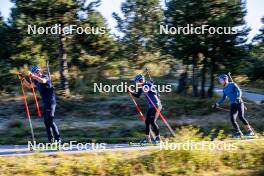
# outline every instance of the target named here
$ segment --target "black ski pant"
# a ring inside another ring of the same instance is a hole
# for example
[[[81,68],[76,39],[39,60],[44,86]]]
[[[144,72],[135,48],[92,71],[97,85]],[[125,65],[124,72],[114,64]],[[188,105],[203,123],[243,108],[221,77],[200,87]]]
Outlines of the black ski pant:
[[[232,105],[231,103],[230,109],[230,113],[231,121],[233,126],[236,131],[240,131],[239,125],[238,124],[236,120],[237,118],[237,115],[241,121],[242,121],[244,125],[249,125],[248,121],[245,119],[244,112],[244,104],[242,103],[233,103]]]
[[[55,141],[56,140],[60,140],[60,136],[57,126],[54,121],[54,117],[56,106],[56,104],[52,104],[50,105],[44,105],[43,116],[44,114],[44,122],[46,129],[49,143],[50,141],[51,143],[54,136]],[[53,135],[52,134],[53,132]]]
[[[159,128],[156,122],[157,119],[159,115],[155,108],[151,107],[150,107],[147,112],[145,123],[146,127],[145,133],[146,135],[150,135],[150,129],[152,129],[155,134],[155,136],[158,136],[159,134]],[[157,107],[160,111],[162,108],[161,104],[160,106]]]

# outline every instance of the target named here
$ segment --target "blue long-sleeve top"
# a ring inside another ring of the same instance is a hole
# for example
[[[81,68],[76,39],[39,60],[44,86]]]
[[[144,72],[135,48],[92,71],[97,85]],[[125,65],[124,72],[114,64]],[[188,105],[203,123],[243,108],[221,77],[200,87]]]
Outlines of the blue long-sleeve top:
[[[151,82],[145,81],[144,85],[143,83],[143,87],[138,89],[138,92],[132,92],[132,95],[138,98],[140,97],[143,92],[143,89],[144,88],[148,90],[148,91],[144,93],[146,99],[148,103],[150,108],[154,108],[151,102],[152,101],[155,106],[158,107],[160,100],[159,100],[157,95],[158,95],[157,91],[154,86]],[[150,98],[151,100],[148,99]]]
[[[49,74],[43,74],[42,73],[41,78],[46,78],[47,80],[47,82],[45,83],[41,83],[35,80],[33,80],[34,84],[36,85],[39,92],[41,96],[44,106],[54,104],[56,104],[56,98],[55,93],[51,80],[48,75]]]
[[[232,82],[229,82],[231,83],[227,83],[229,84],[223,88],[223,95],[221,99],[216,103],[221,104],[226,100],[226,97],[228,97],[230,101],[231,104],[236,103],[238,98],[239,100],[242,96],[242,92],[240,88],[239,89],[238,85]]]

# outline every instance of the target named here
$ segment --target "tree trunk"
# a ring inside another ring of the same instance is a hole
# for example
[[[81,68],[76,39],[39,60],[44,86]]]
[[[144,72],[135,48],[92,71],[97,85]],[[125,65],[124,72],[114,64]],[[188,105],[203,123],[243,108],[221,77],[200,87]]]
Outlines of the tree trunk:
[[[192,82],[193,96],[197,97],[198,95],[198,87],[197,72],[197,59],[196,57],[198,56],[193,56],[193,61],[192,66],[193,64],[192,77]]]
[[[207,68],[206,70],[207,66],[207,57],[205,57],[203,61],[203,65],[201,77],[201,97],[204,98],[205,98],[205,91],[206,77],[206,72]]]
[[[180,75],[180,77],[178,83],[177,92],[179,93],[183,93],[183,95],[187,95],[187,88],[188,84],[187,86],[188,82],[187,84],[188,80],[188,73],[186,68],[186,71]]]
[[[216,65],[215,60],[213,57],[211,60],[210,76],[210,86],[208,90],[208,97],[211,97],[209,98],[213,97],[214,93],[214,85],[215,87],[214,82],[215,82],[214,79],[214,75],[216,71]]]
[[[60,71],[60,79],[62,91],[63,95],[66,97],[70,95],[69,83],[68,81],[69,75],[68,70],[67,55],[65,47],[65,41],[66,39],[64,35],[62,34],[63,35],[59,35],[59,53]]]

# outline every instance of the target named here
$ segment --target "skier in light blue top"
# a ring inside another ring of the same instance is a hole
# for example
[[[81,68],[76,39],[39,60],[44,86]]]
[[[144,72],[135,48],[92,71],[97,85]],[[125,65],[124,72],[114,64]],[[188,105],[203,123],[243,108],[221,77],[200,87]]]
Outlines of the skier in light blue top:
[[[230,104],[230,112],[231,122],[235,130],[234,138],[235,137],[242,137],[243,135],[242,131],[241,131],[236,119],[238,115],[239,118],[247,128],[249,130],[248,131],[245,135],[249,136],[253,136],[255,135],[253,130],[246,119],[245,120],[244,109],[245,109],[244,104],[241,97],[242,97],[242,92],[238,85],[233,82],[229,82],[228,77],[228,75],[224,74],[223,74],[219,76],[218,79],[220,83],[224,88],[223,89],[223,94],[222,98],[213,105],[213,108],[217,108],[219,105],[223,104],[227,97],[229,98]]]

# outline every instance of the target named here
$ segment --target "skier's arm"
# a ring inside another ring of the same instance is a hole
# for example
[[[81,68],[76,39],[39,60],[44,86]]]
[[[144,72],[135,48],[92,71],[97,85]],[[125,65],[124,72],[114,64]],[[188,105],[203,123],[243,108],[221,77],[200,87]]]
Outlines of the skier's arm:
[[[29,76],[30,76],[35,80],[43,84],[45,84],[48,80],[48,78],[46,77],[43,78],[38,76],[38,75],[30,73],[29,72]]]
[[[241,99],[242,95],[242,91],[241,90],[236,83],[235,85],[234,83],[235,92],[236,90],[237,99]]]
[[[139,98],[140,97],[142,93],[142,89],[140,88],[138,92],[137,92],[130,90],[129,90],[132,95],[137,98]]]
[[[151,84],[147,84],[147,87],[145,87],[146,89],[145,88],[145,93],[149,93],[153,94],[155,99],[156,99],[157,102],[160,102],[160,99],[158,97],[158,93],[156,88],[154,84],[153,86],[152,82]]]
[[[157,90],[153,84],[151,87],[151,91],[154,95],[155,98],[157,102],[160,102],[160,100],[158,96],[159,95]]]
[[[25,79],[23,79],[23,83],[27,88],[31,89],[32,88],[30,83]],[[33,82],[32,84],[35,89],[36,86]]]
[[[226,99],[227,96],[226,95],[223,90],[223,95],[221,99],[217,102],[218,105],[223,104]]]

